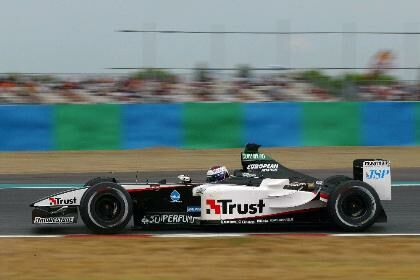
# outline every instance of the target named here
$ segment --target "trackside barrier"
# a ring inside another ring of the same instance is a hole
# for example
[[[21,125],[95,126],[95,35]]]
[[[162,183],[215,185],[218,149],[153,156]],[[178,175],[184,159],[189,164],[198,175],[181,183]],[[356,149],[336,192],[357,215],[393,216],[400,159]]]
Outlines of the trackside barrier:
[[[121,143],[123,149],[134,149],[161,146],[181,147],[183,142],[182,127],[182,105],[176,104],[143,104],[139,105],[135,104],[131,105],[122,105],[121,127],[122,135]]]
[[[53,111],[51,106],[39,105],[21,105],[17,106],[11,105],[0,106],[0,151],[25,151],[29,150],[34,151],[54,150],[53,133]]]
[[[133,149],[164,146],[186,148],[218,148],[241,147],[248,142],[256,142],[268,147],[295,146],[393,146],[409,145],[420,145],[420,102],[274,102],[270,103],[195,103],[173,104],[131,104],[127,105],[111,104],[77,105],[0,105],[0,151],[88,150],[98,150]]]

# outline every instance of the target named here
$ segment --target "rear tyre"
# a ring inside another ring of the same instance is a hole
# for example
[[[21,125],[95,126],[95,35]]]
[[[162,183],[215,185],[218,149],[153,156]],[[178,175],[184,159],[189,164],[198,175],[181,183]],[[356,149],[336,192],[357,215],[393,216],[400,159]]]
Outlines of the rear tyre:
[[[93,186],[99,183],[106,182],[118,183],[118,182],[115,178],[109,177],[97,177],[92,179],[91,179],[83,185],[85,186],[83,187],[92,186]]]
[[[382,210],[380,200],[375,190],[369,185],[361,181],[351,180],[342,183],[331,193],[328,202],[327,207],[329,214],[335,225],[346,231],[363,231],[372,225]]]
[[[335,186],[340,184],[343,182],[353,180],[353,179],[347,176],[341,175],[334,175],[329,177],[324,180],[324,185],[326,185],[328,187]]]
[[[124,229],[127,224],[130,220],[132,215],[132,201],[130,196],[126,190],[116,183],[108,182],[102,182],[91,187],[85,192],[81,200],[80,209],[80,215],[84,223],[92,232],[102,234],[109,234],[116,233]]]

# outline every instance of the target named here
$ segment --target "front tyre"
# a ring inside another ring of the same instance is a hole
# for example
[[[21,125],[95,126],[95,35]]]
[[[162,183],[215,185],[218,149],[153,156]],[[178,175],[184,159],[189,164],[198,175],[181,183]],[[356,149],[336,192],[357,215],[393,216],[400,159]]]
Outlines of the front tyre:
[[[132,215],[132,201],[130,196],[126,190],[116,183],[108,182],[102,182],[91,187],[85,192],[81,200],[80,209],[80,215],[84,223],[92,232],[102,234],[109,234],[116,233],[124,229],[127,224],[130,220]]]
[[[372,225],[382,210],[380,200],[375,190],[369,185],[361,181],[351,180],[342,183],[333,191],[328,200],[327,208],[330,216],[335,224],[342,229],[346,231],[363,231]]]

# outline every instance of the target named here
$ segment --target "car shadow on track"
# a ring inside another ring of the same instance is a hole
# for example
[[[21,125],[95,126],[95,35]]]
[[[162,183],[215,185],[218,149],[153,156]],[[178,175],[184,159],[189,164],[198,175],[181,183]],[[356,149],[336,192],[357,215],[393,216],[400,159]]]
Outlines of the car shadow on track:
[[[232,234],[236,233],[247,234],[247,233],[254,234],[295,234],[299,235],[314,234],[335,234],[346,233],[331,225],[324,225],[315,224],[311,225],[290,225],[238,226],[212,226],[180,227],[164,227],[144,229],[134,228],[128,227],[118,234],[141,234],[161,235],[194,234]],[[31,231],[31,235],[62,235],[85,234],[93,234],[85,226],[81,224],[69,225],[51,226],[47,225],[34,227]],[[363,233],[372,234],[385,232],[386,225],[376,224]]]

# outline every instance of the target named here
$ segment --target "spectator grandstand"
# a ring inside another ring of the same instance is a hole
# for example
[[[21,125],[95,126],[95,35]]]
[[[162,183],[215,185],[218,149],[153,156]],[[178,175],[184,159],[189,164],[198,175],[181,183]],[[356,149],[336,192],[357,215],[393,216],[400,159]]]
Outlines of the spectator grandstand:
[[[152,76],[139,73],[128,75],[40,75],[10,74],[0,76],[0,103],[44,103],[49,104],[72,103],[114,103],[199,102],[213,101],[220,102],[256,102],[279,101],[323,101],[364,100],[407,101],[420,100],[420,83],[405,81],[399,81],[393,78],[386,79],[374,77],[366,77],[359,75],[348,75],[338,78],[333,78],[314,71],[308,71],[304,73],[270,74],[246,77],[214,78],[210,75],[197,78],[189,79],[182,75],[171,74]]]

